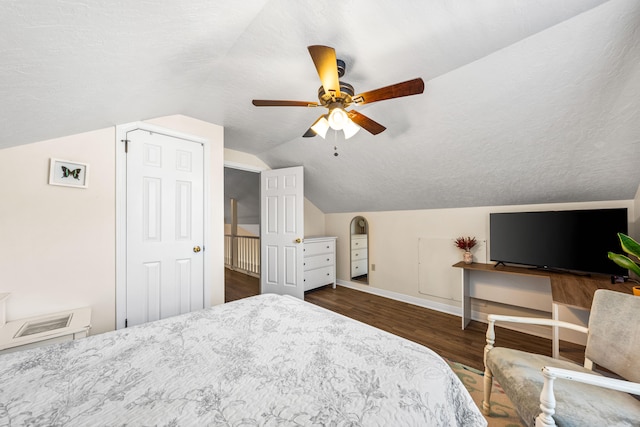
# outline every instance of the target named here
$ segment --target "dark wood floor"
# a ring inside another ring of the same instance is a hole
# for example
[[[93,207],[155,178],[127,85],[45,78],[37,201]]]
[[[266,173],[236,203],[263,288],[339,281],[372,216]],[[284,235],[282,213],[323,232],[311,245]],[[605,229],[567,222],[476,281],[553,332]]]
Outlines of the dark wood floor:
[[[483,369],[483,349],[485,342],[486,324],[472,320],[466,329],[462,331],[460,317],[439,312],[340,286],[334,290],[330,285],[307,292],[304,297],[306,301],[384,330],[429,347],[443,357],[462,363],[477,369]],[[551,355],[551,340],[496,327],[496,344],[505,347],[515,348],[525,351]],[[226,269],[226,302],[258,294],[259,290],[259,279]],[[561,341],[561,356],[580,362],[584,359],[584,347]]]

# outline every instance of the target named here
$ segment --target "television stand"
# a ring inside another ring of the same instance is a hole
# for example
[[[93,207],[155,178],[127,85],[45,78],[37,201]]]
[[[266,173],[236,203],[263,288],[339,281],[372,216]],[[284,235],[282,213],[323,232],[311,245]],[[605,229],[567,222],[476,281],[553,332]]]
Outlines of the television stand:
[[[500,266],[501,265],[505,267],[507,267],[507,265],[502,261],[498,261],[494,266],[494,268],[496,268]]]
[[[475,271],[480,271],[501,274],[547,277],[550,281],[552,305],[549,309],[553,319],[558,320],[558,310],[560,305],[586,310],[590,310],[594,293],[598,289],[607,289],[632,294],[633,282],[627,282],[611,284],[610,277],[602,275],[584,276],[573,275],[565,272],[554,272],[546,270],[534,270],[530,268],[478,263],[467,264],[459,262],[452,266],[462,269],[462,315],[462,329],[465,329],[471,319],[471,296],[471,274]],[[559,353],[558,327],[553,327],[552,332],[552,338],[553,356],[557,358]]]
[[[535,266],[531,267],[527,267],[533,270],[535,270],[545,272],[572,275],[586,277],[591,277],[591,273],[575,271],[558,269],[554,268],[551,268],[543,266]]]

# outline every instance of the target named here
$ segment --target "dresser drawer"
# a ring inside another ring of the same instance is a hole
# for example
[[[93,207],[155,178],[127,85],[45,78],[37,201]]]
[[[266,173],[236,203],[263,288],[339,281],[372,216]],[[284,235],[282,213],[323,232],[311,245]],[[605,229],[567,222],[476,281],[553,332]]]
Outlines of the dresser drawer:
[[[305,271],[304,276],[304,289],[307,290],[324,285],[334,283],[335,279],[334,274],[334,266],[329,266],[311,270]]]
[[[304,247],[303,249],[304,253],[304,257],[308,257],[324,253],[334,253],[335,249],[335,240],[324,240],[324,241],[304,243]]]
[[[328,254],[314,255],[316,256],[305,257],[303,261],[304,271],[306,271],[322,267],[333,266],[335,263],[335,258],[334,253],[326,253]]]
[[[352,261],[351,266],[351,276],[354,277],[362,275],[367,274],[368,270],[368,266],[366,258],[362,260],[356,261]]]
[[[362,237],[352,237],[351,242],[351,250],[360,249],[366,249],[368,245],[367,244],[368,240],[366,236]]]
[[[351,251],[351,261],[357,261],[362,259],[366,260],[367,258],[367,250],[365,249],[356,249]]]

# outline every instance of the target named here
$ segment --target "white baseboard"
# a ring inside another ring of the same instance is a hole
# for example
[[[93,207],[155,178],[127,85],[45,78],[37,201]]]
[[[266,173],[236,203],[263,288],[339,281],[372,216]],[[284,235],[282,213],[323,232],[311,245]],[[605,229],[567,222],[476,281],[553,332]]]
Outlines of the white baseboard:
[[[460,316],[462,312],[460,307],[452,306],[399,293],[356,283],[339,280],[338,279],[337,284],[349,288],[399,301],[445,313]]]
[[[462,311],[461,307],[452,306],[391,291],[347,281],[337,280],[338,285],[379,296],[437,311],[461,317]],[[551,329],[532,325],[526,325],[523,327],[508,325],[498,325],[504,328],[548,339],[551,339]],[[471,317],[472,319],[486,324],[488,314],[474,310],[472,310]]]

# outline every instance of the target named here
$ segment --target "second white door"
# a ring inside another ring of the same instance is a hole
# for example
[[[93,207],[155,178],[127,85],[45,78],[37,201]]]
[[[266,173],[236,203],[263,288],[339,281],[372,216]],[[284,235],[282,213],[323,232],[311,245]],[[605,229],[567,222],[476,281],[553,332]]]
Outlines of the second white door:
[[[287,294],[304,299],[303,253],[304,221],[304,191],[303,166],[265,171],[261,172],[261,293],[268,293]]]

